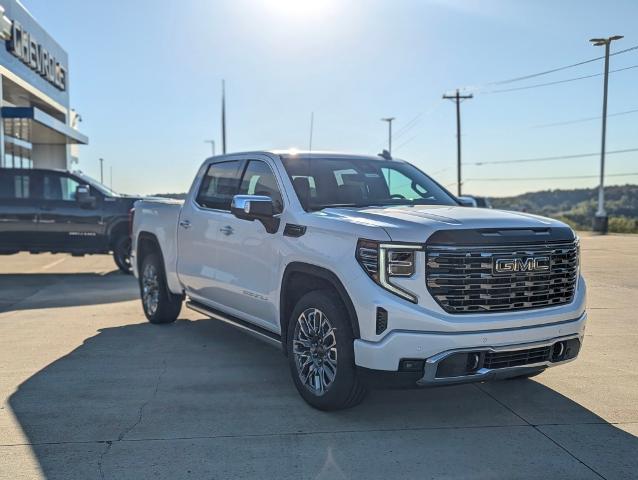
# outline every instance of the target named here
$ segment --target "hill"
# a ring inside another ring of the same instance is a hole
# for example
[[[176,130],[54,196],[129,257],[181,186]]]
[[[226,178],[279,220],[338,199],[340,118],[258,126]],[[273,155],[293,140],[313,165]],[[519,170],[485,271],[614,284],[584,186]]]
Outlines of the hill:
[[[492,198],[491,202],[494,208],[519,211],[537,214],[559,219],[568,223],[576,229],[591,230],[592,219],[597,209],[598,188],[592,189],[550,190],[527,193],[511,197]],[[638,185],[624,185],[605,187],[605,207],[609,216],[609,231],[619,233],[638,233]]]

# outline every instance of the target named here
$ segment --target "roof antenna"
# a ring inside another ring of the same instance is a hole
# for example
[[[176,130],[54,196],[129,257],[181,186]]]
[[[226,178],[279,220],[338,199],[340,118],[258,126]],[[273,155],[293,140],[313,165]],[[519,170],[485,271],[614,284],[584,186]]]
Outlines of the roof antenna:
[[[385,149],[380,153],[379,152],[378,156],[381,157],[386,160],[392,160],[392,157],[390,153],[387,149]]]

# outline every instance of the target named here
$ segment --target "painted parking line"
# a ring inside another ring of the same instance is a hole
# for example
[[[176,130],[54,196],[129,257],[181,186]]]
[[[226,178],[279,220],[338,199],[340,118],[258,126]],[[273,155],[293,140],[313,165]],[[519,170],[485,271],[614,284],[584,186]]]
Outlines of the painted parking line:
[[[66,257],[62,257],[40,268],[41,271],[48,270],[58,265],[63,262],[68,258]]]

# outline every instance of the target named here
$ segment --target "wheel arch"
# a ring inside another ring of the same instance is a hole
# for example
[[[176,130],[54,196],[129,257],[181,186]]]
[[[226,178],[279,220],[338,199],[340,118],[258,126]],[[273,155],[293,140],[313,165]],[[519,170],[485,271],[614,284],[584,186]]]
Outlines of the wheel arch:
[[[135,260],[137,264],[138,277],[141,277],[141,269],[144,256],[150,253],[158,253],[159,258],[162,269],[166,279],[168,274],[164,257],[160,243],[156,235],[153,233],[145,231],[141,231],[137,236]],[[180,293],[175,293],[170,290],[168,278],[166,284],[168,294],[176,295],[180,295]],[[184,296],[183,291],[181,293],[182,299]]]
[[[108,243],[109,247],[114,247],[115,243],[118,238],[123,235],[129,235],[129,225],[127,219],[123,219],[117,221],[110,226],[108,232]]]
[[[291,262],[286,268],[283,275],[280,292],[280,321],[282,344],[283,350],[286,355],[286,340],[288,332],[288,320],[297,301],[307,292],[322,289],[331,289],[337,294],[348,312],[354,338],[360,338],[359,324],[357,314],[352,301],[346,289],[336,274],[325,268],[315,265],[302,262]]]
[[[165,272],[165,266],[162,252],[160,244],[155,234],[143,231],[138,234],[136,245],[136,259],[138,271],[140,271],[144,256],[150,253],[158,253],[164,270]]]

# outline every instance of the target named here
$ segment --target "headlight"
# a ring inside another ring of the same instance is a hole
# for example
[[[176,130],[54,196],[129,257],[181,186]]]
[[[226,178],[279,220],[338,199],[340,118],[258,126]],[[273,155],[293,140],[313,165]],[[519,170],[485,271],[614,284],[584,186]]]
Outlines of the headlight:
[[[417,304],[417,297],[412,293],[391,282],[392,277],[411,277],[415,272],[415,261],[416,251],[423,249],[420,245],[376,242],[371,240],[360,239],[357,244],[356,255],[357,260],[367,274],[378,284],[385,289],[409,301]]]

